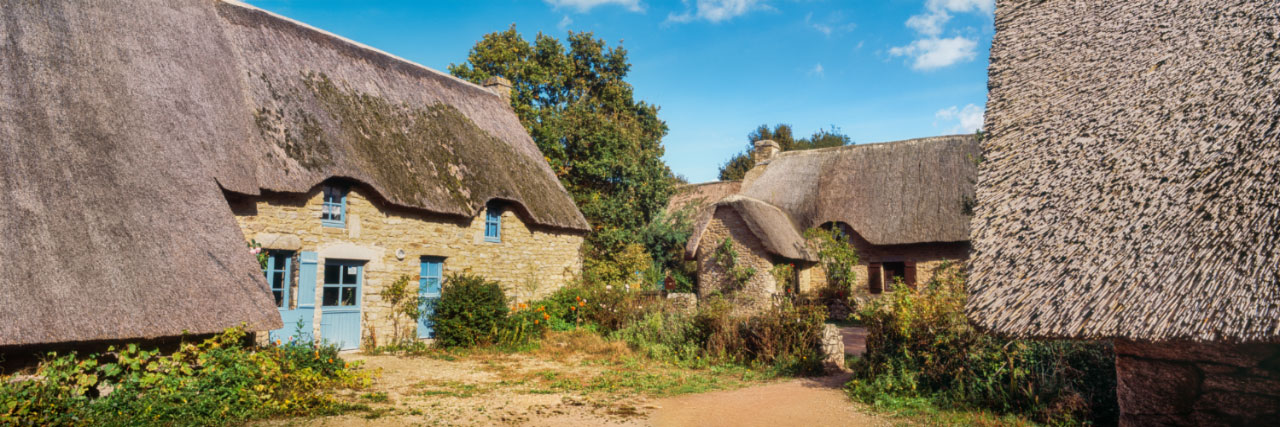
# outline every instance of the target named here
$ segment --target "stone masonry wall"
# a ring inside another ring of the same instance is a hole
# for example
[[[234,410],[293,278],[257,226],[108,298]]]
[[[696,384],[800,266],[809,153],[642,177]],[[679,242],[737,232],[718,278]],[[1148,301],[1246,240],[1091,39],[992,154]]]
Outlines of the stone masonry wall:
[[[853,288],[854,295],[860,297],[871,297],[869,268],[871,263],[911,261],[915,263],[917,284],[926,283],[938,268],[947,262],[963,262],[968,258],[969,246],[966,242],[925,243],[898,245],[873,245],[860,237],[855,233],[846,233],[852,236],[852,244],[859,257],[859,263],[853,267],[855,277]],[[800,291],[807,293],[815,292],[826,285],[827,275],[822,265],[819,263],[807,268],[808,275],[801,275]],[[882,272],[883,290],[888,292],[890,283]]]
[[[1117,395],[1121,413],[1120,426],[1164,425],[1181,426],[1275,425],[1280,416],[1280,344],[1252,344],[1246,345],[1183,343],[1147,344],[1116,340]]]
[[[772,303],[772,297],[780,291],[771,272],[773,265],[770,259],[770,255],[759,240],[749,229],[742,217],[733,208],[719,207],[715,211],[698,248],[697,256],[698,266],[698,298],[703,299],[717,292],[729,298],[738,313],[750,313],[766,308]],[[717,250],[725,238],[729,238],[738,255],[736,262],[740,265],[753,267],[756,272],[741,289],[730,289],[734,284],[715,257]]]
[[[540,298],[559,288],[580,272],[582,265],[580,251],[583,233],[527,225],[515,206],[503,210],[499,243],[484,241],[484,212],[468,220],[390,206],[378,199],[375,192],[362,186],[352,186],[347,198],[347,219],[345,228],[324,227],[319,220],[323,198],[319,187],[306,194],[265,193],[260,197],[231,197],[230,203],[246,238],[256,240],[266,248],[296,251],[316,251],[320,257],[317,278],[322,283],[325,258],[365,261],[361,296],[363,345],[389,343],[393,327],[389,316],[390,308],[378,295],[381,290],[402,275],[410,276],[410,287],[416,292],[420,269],[420,258],[424,256],[444,257],[444,275],[467,272],[500,282],[509,297],[524,301]],[[297,259],[294,264],[291,306],[296,306]],[[414,324],[402,325],[410,337],[417,330]],[[319,337],[320,310],[316,310],[315,333]],[[320,302],[321,283],[317,283],[315,301]],[[397,249],[405,251],[402,259],[396,256]]]

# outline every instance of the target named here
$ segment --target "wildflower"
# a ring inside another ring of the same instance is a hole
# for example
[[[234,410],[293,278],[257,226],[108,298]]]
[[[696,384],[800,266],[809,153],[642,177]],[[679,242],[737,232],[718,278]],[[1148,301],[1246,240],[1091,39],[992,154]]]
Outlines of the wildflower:
[[[250,254],[255,255],[259,254],[261,252],[261,248],[254,247],[256,248],[252,248],[249,250]]]
[[[612,286],[610,285],[606,285],[606,290],[612,290]]]
[[[545,320],[549,320],[550,316],[549,315],[544,313],[543,315],[543,319]]]
[[[540,324],[540,320],[536,319],[535,320],[535,325]]]
[[[585,301],[580,301],[579,304],[579,306],[585,306]]]
[[[578,306],[571,306],[570,309],[574,311],[576,311],[577,307]]]

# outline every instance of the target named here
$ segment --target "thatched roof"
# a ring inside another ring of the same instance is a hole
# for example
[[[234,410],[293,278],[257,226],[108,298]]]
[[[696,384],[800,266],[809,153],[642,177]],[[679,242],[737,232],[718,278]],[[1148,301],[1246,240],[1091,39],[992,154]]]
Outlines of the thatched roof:
[[[442,214],[473,215],[491,197],[521,204],[533,222],[555,227],[585,231],[586,224],[507,105],[485,89],[244,5],[201,1],[40,2],[4,1],[0,15],[0,143],[0,233],[0,345],[152,337],[213,332],[243,323],[258,331],[282,326],[262,275],[225,200],[222,189],[253,195],[261,190],[304,191],[334,176],[364,181],[392,203]]]
[[[972,206],[976,166],[980,156],[974,135],[952,135],[884,143],[857,145],[780,153],[766,164],[758,165],[748,172],[738,194],[779,208],[795,232],[833,222],[844,222],[871,244],[886,245],[937,242],[960,242],[968,240],[969,210]],[[700,230],[696,230],[685,255],[696,253]]]
[[[809,251],[802,233],[794,227],[792,220],[787,214],[777,207],[756,199],[740,195],[730,195],[713,204],[706,209],[707,215],[701,217],[695,225],[695,229],[686,246],[686,258],[694,258],[703,236],[717,209],[732,209],[740,215],[750,230],[770,253],[796,260],[817,261],[816,255]]]
[[[785,210],[802,230],[830,222],[844,222],[871,244],[882,245],[933,242],[959,242],[969,240],[969,215],[979,153],[975,135],[953,135],[874,144],[865,144],[781,153],[758,173],[750,173],[740,193],[777,206]]]
[[[534,223],[586,232],[589,226],[510,107],[508,100],[476,85],[258,9],[234,3],[219,3],[217,9],[245,80],[254,127],[254,182],[232,187],[228,182],[240,183],[240,177],[218,177],[231,191],[255,193],[258,188],[276,191],[304,192],[330,177],[343,176],[367,183],[393,204],[440,213],[472,217],[491,199],[501,199],[521,205]]]
[[[996,30],[991,57],[984,163],[980,167],[971,265],[969,314],[980,326],[1017,337],[1121,338],[1148,341],[1182,340],[1280,341],[1280,125],[1280,9],[1273,0],[1163,2],[1154,0],[1117,2],[1001,2],[996,13]]]

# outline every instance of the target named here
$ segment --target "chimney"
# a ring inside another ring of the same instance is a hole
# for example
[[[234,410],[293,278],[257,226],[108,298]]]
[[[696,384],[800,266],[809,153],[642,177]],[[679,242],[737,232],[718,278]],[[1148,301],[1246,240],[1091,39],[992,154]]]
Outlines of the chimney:
[[[493,76],[485,80],[482,84],[483,87],[509,101],[511,96],[511,82],[502,77]]]
[[[752,159],[756,165],[765,164],[774,158],[779,153],[780,149],[779,144],[771,140],[760,140],[753,143]]]

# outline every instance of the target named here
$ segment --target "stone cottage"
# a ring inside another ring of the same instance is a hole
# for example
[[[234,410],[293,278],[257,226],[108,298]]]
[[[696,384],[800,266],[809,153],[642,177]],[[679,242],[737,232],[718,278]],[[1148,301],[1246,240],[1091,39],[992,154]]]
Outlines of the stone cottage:
[[[510,108],[509,85],[500,79],[478,86],[254,7],[231,1],[132,1],[6,4],[0,29],[0,81],[0,107],[0,192],[13,202],[1,207],[0,301],[0,353],[56,343],[101,342],[211,333],[239,324],[287,340],[297,331],[351,348],[387,342],[395,333],[381,289],[406,276],[413,295],[436,296],[447,273],[469,272],[497,280],[516,298],[534,298],[558,287],[580,270],[579,248],[588,225]],[[245,246],[250,239],[259,242],[269,257],[265,273]],[[400,336],[429,337],[430,324],[401,324]]]
[[[999,2],[996,12],[986,122],[989,137],[981,143],[986,160],[980,165],[974,221],[968,314],[977,324],[993,332],[1017,337],[1110,340],[1115,343],[1121,425],[1275,425],[1280,413],[1280,188],[1280,10],[1272,0],[1169,2],[1138,0],[1122,2]]]
[[[804,235],[809,228],[834,228],[853,245],[861,261],[853,268],[855,293],[866,296],[881,294],[897,279],[911,286],[928,279],[941,262],[966,260],[968,249],[968,226],[978,154],[975,135],[955,135],[892,142],[779,153],[777,143],[759,140],[752,151],[757,165],[747,173],[741,183],[719,183],[685,187],[675,203],[693,203],[700,214],[686,250],[686,257],[699,261],[698,293],[701,298],[713,293],[732,294],[741,308],[765,307],[776,296],[790,292],[813,293],[827,285],[827,274]],[[792,265],[794,289],[783,289],[771,273],[776,265]],[[756,273],[744,280],[742,270],[748,268]],[[709,198],[723,194],[733,192],[714,201]],[[735,262],[726,263],[730,251]]]

